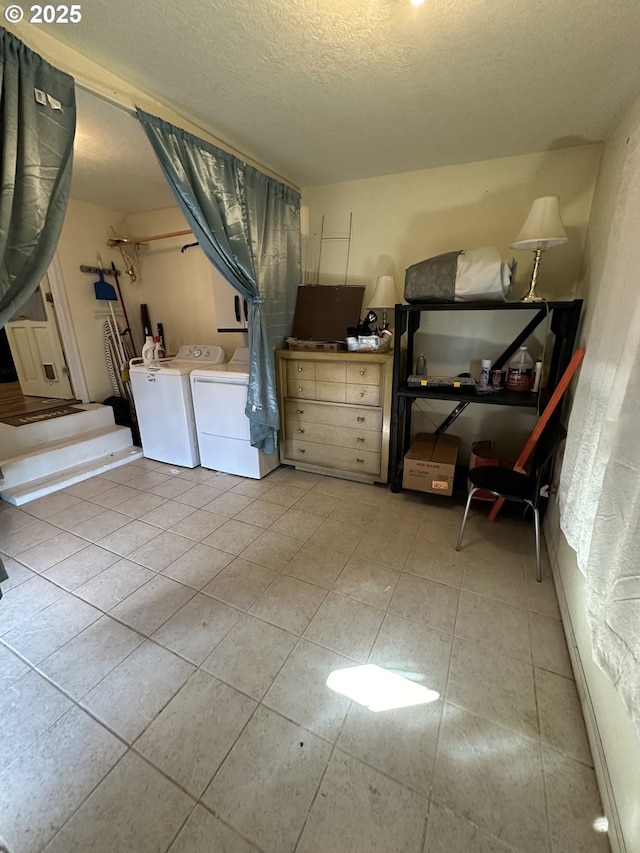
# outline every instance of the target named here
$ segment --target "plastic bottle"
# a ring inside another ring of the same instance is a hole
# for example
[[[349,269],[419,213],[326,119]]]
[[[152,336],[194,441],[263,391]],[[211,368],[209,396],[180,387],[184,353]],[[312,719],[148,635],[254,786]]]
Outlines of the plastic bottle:
[[[144,366],[148,366],[153,363],[154,357],[155,344],[152,336],[148,335],[147,334],[145,343],[142,349],[142,358]]]
[[[165,352],[160,335],[154,338],[154,344],[153,359],[157,361],[158,360],[165,357]]]
[[[424,355],[420,354],[416,360],[415,375],[420,376],[426,376],[426,361]]]
[[[532,383],[532,377],[534,364],[526,346],[522,346],[509,362],[505,385],[506,389],[512,391],[530,391]]]
[[[542,376],[542,369],[543,363],[541,359],[537,359],[535,363],[533,378],[532,392],[538,392],[540,388],[540,384]]]
[[[489,384],[490,378],[491,364],[491,360],[487,359],[483,359],[481,363],[480,385],[486,388]]]

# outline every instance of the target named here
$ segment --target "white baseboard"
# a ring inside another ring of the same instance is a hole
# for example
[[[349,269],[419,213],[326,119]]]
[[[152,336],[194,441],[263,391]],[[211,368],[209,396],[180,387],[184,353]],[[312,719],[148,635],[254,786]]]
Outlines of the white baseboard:
[[[594,768],[604,813],[608,821],[608,838],[612,853],[630,853],[626,845],[623,835],[603,744],[600,735],[596,716],[575,636],[557,559],[557,553],[553,543],[547,539],[547,549],[549,556],[565,635],[573,669],[577,690],[581,704],[588,738],[594,763]]]

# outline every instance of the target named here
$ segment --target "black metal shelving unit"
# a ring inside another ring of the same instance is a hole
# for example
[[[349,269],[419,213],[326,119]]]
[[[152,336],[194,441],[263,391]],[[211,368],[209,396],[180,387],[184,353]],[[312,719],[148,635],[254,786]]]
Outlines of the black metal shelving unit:
[[[543,405],[558,383],[572,356],[582,307],[582,300],[549,302],[492,302],[399,304],[395,306],[394,357],[391,418],[390,429],[390,465],[389,480],[391,492],[401,491],[403,460],[410,443],[412,402],[417,399],[449,400],[457,405],[437,428],[436,433],[445,432],[466,407],[472,403],[476,404],[534,408]],[[406,380],[414,361],[414,335],[419,330],[421,313],[436,311],[532,311],[536,313],[501,354],[492,364],[492,369],[502,369],[539,325],[550,315],[550,327],[555,337],[549,367],[546,387],[541,393],[543,398],[537,393],[510,392],[504,389],[492,393],[436,388],[408,387]],[[406,353],[401,351],[401,336],[408,332]]]

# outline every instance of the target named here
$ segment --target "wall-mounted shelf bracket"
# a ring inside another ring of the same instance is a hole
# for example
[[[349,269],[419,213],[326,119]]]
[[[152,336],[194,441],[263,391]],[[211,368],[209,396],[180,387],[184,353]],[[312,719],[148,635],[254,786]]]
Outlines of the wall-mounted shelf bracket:
[[[107,276],[117,275],[121,274],[119,270],[110,268],[104,268],[93,266],[84,265],[80,265],[80,271],[84,273]]]

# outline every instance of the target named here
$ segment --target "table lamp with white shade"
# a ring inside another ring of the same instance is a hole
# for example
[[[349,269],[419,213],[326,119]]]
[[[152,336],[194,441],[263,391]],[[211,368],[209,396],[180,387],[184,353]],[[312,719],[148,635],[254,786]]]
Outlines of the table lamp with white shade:
[[[522,302],[533,302],[544,301],[542,297],[538,296],[535,289],[542,252],[549,248],[561,245],[569,241],[561,219],[558,196],[547,196],[535,199],[523,226],[515,241],[511,244],[511,248],[524,250],[528,249],[534,251],[535,255],[531,281],[528,293],[523,297]]]
[[[371,298],[368,303],[368,310],[382,309],[382,327],[386,326],[388,322],[388,311],[393,309],[396,304],[401,301],[398,297],[394,276],[384,275],[377,278],[375,287]]]

